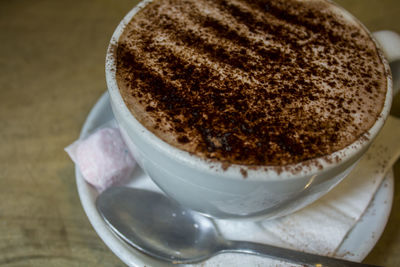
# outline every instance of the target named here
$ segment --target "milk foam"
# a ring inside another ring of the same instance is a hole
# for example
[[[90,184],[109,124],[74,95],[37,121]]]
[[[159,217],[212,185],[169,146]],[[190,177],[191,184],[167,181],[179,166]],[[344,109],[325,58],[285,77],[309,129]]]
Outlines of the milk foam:
[[[253,165],[286,165],[326,155],[343,148],[356,140],[372,126],[382,110],[386,91],[386,74],[377,49],[366,30],[353,18],[334,5],[322,0],[258,1],[206,1],[155,0],[139,12],[126,27],[119,41],[117,64],[117,80],[122,96],[133,114],[144,126],[170,144],[205,158],[216,159],[230,163]]]

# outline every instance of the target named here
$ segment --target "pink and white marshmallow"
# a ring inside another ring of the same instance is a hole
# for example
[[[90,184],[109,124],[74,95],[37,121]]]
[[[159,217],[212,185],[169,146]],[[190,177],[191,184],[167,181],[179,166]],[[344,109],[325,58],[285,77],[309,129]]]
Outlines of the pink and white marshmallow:
[[[78,166],[85,180],[101,192],[102,191],[113,185],[123,184],[130,177],[135,166],[135,161],[128,150],[121,136],[119,129],[115,128],[103,128],[98,130],[85,139],[76,141],[65,149],[71,158]]]

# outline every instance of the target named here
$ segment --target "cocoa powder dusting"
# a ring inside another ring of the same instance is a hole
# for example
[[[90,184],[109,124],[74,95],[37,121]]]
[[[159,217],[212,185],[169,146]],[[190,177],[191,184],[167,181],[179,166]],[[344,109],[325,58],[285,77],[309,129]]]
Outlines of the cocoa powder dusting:
[[[356,22],[341,16],[333,5],[325,1],[271,0],[186,0],[155,0],[138,13],[126,27],[120,39],[117,54],[117,79],[123,98],[132,112],[144,126],[170,144],[206,159],[217,159],[228,164],[283,166],[328,155],[350,144],[365,133],[374,123],[382,109],[386,91],[386,75],[375,45],[363,28]],[[243,176],[247,178],[247,172],[242,172]]]

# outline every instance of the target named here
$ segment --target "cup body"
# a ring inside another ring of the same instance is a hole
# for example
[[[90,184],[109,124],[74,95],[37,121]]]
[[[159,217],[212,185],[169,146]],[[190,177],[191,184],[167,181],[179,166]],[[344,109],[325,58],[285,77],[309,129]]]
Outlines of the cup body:
[[[234,218],[273,218],[291,213],[309,204],[324,195],[344,178],[365,152],[383,125],[389,113],[392,97],[392,87],[389,67],[382,55],[387,75],[387,91],[384,106],[379,117],[373,126],[363,136],[347,147],[328,156],[282,167],[266,166],[258,166],[232,165],[227,168],[222,163],[201,158],[167,144],[148,130],[134,117],[125,104],[119,91],[116,79],[115,56],[118,40],[123,31],[125,26],[131,19],[149,1],[143,1],[126,15],[117,28],[111,40],[106,60],[106,75],[108,90],[114,115],[120,128],[125,142],[140,166],[163,191],[169,196],[187,207],[212,217],[227,219]]]

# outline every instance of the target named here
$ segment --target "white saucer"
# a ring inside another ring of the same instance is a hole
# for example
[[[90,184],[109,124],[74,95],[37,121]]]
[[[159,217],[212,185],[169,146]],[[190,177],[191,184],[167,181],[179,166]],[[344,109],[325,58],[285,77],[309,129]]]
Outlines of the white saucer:
[[[393,198],[394,184],[393,171],[390,171],[384,180],[367,210],[360,220],[349,234],[337,251],[337,255],[343,255],[349,260],[361,262],[368,254],[377,242],[385,227],[390,213]],[[115,235],[111,231],[100,216],[95,206],[95,201],[98,193],[95,189],[85,182],[77,167],[75,171],[78,190],[82,205],[92,225],[98,234],[108,247],[125,263],[130,266],[171,266],[147,256],[129,246]],[[221,254],[197,266],[242,266],[244,262],[248,266],[285,266],[282,262],[269,259],[241,254]],[[109,101],[108,93],[104,93],[90,112],[81,132],[81,138],[86,136],[95,129],[112,119],[113,115]],[[134,173],[135,179],[129,186],[155,189],[156,187],[138,166]]]

